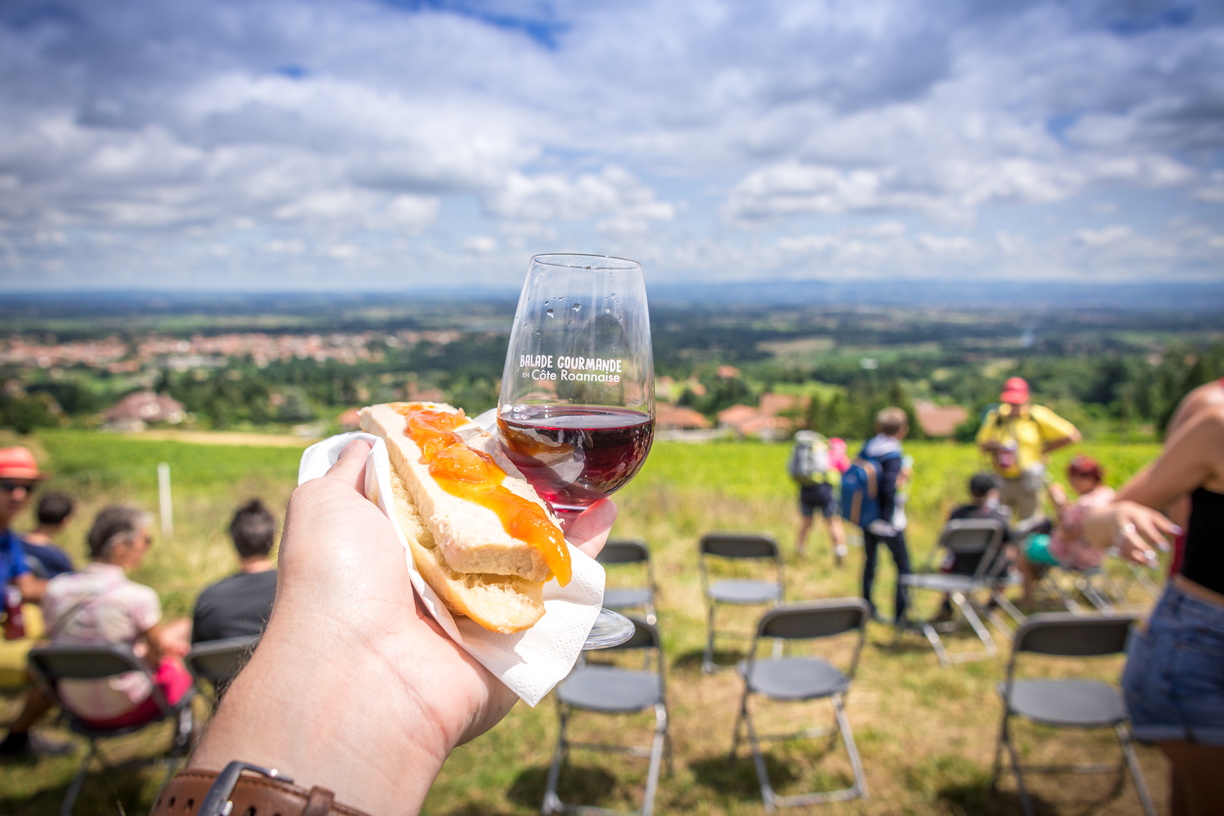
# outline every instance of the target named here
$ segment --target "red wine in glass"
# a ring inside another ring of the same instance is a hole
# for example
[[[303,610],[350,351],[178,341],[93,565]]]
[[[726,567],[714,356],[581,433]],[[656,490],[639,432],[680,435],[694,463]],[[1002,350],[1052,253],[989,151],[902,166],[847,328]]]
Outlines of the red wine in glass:
[[[638,472],[652,445],[655,413],[653,363],[648,310],[641,266],[636,261],[608,256],[555,254],[532,257],[512,325],[497,410],[498,434],[502,449],[567,525],[580,511],[625,485]],[[604,648],[625,641],[635,630],[632,622],[612,610],[602,609],[586,640],[585,649]]]
[[[650,449],[654,430],[654,419],[647,413],[624,408],[574,405],[532,405],[519,407],[497,418],[504,451],[547,502],[559,513],[576,512],[621,488],[638,473]]]

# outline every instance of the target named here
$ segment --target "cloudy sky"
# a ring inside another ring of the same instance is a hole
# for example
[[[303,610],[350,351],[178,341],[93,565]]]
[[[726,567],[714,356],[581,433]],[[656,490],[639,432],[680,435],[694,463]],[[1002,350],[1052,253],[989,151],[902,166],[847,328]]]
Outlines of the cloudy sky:
[[[0,291],[117,288],[252,290],[406,289],[469,284],[517,284],[534,252],[575,251],[639,258],[650,282],[863,278],[1224,280],[1224,2],[958,0],[288,0],[3,0],[0,4]]]

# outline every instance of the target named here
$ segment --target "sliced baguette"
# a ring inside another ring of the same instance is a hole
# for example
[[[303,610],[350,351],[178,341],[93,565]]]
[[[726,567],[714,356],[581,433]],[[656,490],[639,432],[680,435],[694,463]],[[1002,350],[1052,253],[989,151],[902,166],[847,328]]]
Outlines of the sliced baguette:
[[[405,432],[406,419],[389,403],[362,408],[360,419],[362,429],[380,436],[386,440],[392,468],[401,474],[412,499],[448,566],[460,573],[482,573],[519,576],[535,582],[544,582],[552,575],[542,554],[528,544],[509,535],[495,512],[444,491],[429,473],[420,449]],[[535,492],[515,471],[509,471],[504,486],[546,508]],[[469,445],[479,449],[485,438],[493,438],[473,425],[464,435]],[[430,406],[453,411],[450,406]]]
[[[507,633],[528,629],[544,615],[543,583],[553,576],[538,549],[507,534],[495,512],[444,491],[429,473],[420,449],[406,433],[406,420],[393,404],[367,406],[360,412],[361,428],[386,440],[390,461],[394,512],[410,547],[417,570],[452,613],[466,616],[488,630]],[[496,439],[472,423],[457,430],[469,446],[491,453],[506,472],[505,487],[541,506],[551,518],[556,519],[531,487],[496,448]],[[429,405],[435,409],[455,411],[451,406]]]
[[[501,633],[510,633],[528,629],[544,615],[543,584],[519,577],[482,574],[460,574],[448,566],[425,524],[402,477],[393,467],[391,477],[395,513],[411,549],[414,562],[422,577],[452,613],[466,616],[484,628]]]

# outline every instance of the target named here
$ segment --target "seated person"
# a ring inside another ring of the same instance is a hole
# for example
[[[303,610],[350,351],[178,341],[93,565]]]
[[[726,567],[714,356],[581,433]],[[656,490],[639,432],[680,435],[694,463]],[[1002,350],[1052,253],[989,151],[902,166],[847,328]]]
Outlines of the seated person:
[[[180,658],[186,652],[185,623],[163,624],[159,598],[154,590],[127,579],[127,572],[139,566],[152,543],[149,531],[150,516],[137,508],[112,505],[99,512],[86,538],[91,562],[79,572],[62,575],[49,582],[43,604],[47,630],[56,645],[112,643],[129,645],[152,668],[156,683],[170,703],[177,702],[192,685],[192,677]],[[140,724],[155,719],[159,712],[147,678],[135,673],[121,677],[94,681],[64,681],[59,688],[60,698],[76,715],[99,727],[115,727]]]
[[[58,491],[48,491],[41,496],[36,506],[37,527],[23,535],[26,559],[32,572],[40,578],[49,579],[67,572],[73,572],[75,568],[71,558],[55,541],[63,532],[75,509],[74,500],[68,494]]]
[[[1014,534],[1010,526],[1010,508],[999,503],[1000,486],[998,478],[992,474],[983,472],[973,475],[968,482],[970,502],[954,508],[946,521],[984,519],[992,519],[1000,522],[1003,528],[1003,543],[1008,544],[1014,540]],[[941,571],[954,574],[975,575],[983,556],[979,553],[949,553],[941,567]],[[1005,576],[1012,560],[1011,547],[1006,545],[998,550],[994,563],[990,568],[993,573]],[[938,623],[951,619],[953,609],[950,599],[945,596],[940,611],[933,620]]]
[[[39,606],[47,582],[33,573],[26,553],[25,542],[12,526],[26,508],[41,482],[49,478],[49,474],[41,471],[33,454],[24,447],[0,447],[0,594],[0,619],[5,633],[0,641],[0,687],[8,690],[24,688],[30,683],[26,668],[26,654],[43,632]]]
[[[1040,529],[1029,536],[1022,550],[1018,564],[1023,580],[1022,603],[1031,603],[1035,584],[1048,567],[1057,566],[1074,570],[1090,570],[1099,568],[1104,556],[1104,550],[1094,547],[1083,538],[1082,525],[1084,517],[1089,510],[1108,505],[1115,498],[1115,491],[1103,483],[1103,468],[1094,458],[1078,454],[1070,463],[1067,470],[1068,479],[1077,496],[1076,500],[1070,500],[1060,485],[1052,484],[1047,492],[1057,511],[1057,522],[1048,529]]]
[[[261,634],[269,618],[276,591],[277,572],[271,556],[276,536],[276,521],[271,512],[257,499],[253,499],[235,511],[228,531],[241,564],[238,572],[204,589],[198,598],[193,612],[192,643]]]

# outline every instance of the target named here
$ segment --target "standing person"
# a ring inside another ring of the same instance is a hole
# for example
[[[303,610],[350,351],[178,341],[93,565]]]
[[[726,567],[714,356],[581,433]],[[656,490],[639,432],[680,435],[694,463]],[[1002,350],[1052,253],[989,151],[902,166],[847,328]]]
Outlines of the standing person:
[[[275,596],[277,573],[271,556],[275,543],[277,527],[275,518],[259,499],[252,499],[235,511],[229,526],[229,534],[240,563],[238,572],[205,588],[198,597],[194,608],[191,639],[193,643],[262,634],[269,617]]]
[[[893,525],[898,484],[904,482],[902,442],[908,432],[908,420],[903,408],[890,407],[878,412],[875,423],[876,435],[866,442],[859,457],[875,464],[878,473],[877,492],[880,513],[878,518],[868,524],[863,533],[865,555],[862,579],[862,594],[871,607],[873,617],[879,619],[872,597],[878,545],[882,544],[887,547],[897,568],[898,578],[895,591],[894,621],[899,627],[907,624],[907,595],[899,576],[911,574],[909,558],[904,530],[899,530]]]
[[[1143,564],[1155,561],[1153,546],[1165,548],[1167,539],[1183,531],[1160,511],[1178,505],[1188,494],[1190,506],[1185,528],[1184,553],[1178,573],[1169,580],[1148,621],[1132,634],[1122,684],[1135,738],[1156,744],[1171,762],[1171,811],[1174,816],[1203,816],[1224,813],[1224,788],[1219,779],[1224,763],[1224,404],[1194,392],[1184,400],[1177,427],[1170,433],[1159,456],[1121,488],[1114,504],[1088,512],[1083,529],[1089,541],[1097,547],[1117,546],[1122,555]]]
[[[815,513],[819,510],[823,517],[831,540],[836,565],[840,567],[846,554],[845,534],[834,494],[832,478],[837,471],[831,447],[822,435],[808,429],[795,433],[794,444],[788,464],[788,473],[799,486],[799,501],[801,518],[796,540],[796,554],[799,559],[805,558],[806,545]]]
[[[1224,406],[1224,377],[1201,385],[1186,394],[1179,403],[1166,428],[1165,435],[1166,439],[1176,431],[1187,417],[1195,415],[1201,410],[1209,406]],[[1184,528],[1187,521],[1190,509],[1189,496],[1183,496],[1176,504],[1165,510],[1171,520]],[[1173,555],[1169,567],[1169,576],[1179,573],[1184,549],[1184,531],[1173,540]]]
[[[1045,407],[1031,403],[1028,383],[1020,377],[1008,378],[1000,395],[1000,404],[988,413],[976,436],[976,443],[981,450],[991,455],[994,471],[1001,479],[1000,498],[1003,503],[1010,506],[1021,529],[1038,520],[1045,481],[1046,459],[1050,452],[1081,441],[1081,434],[1073,425]]]
[[[34,529],[24,534],[25,552],[30,567],[37,577],[48,580],[61,574],[76,571],[71,557],[55,542],[63,532],[75,510],[75,503],[71,496],[61,491],[48,491],[41,496],[35,510],[37,525]]]

